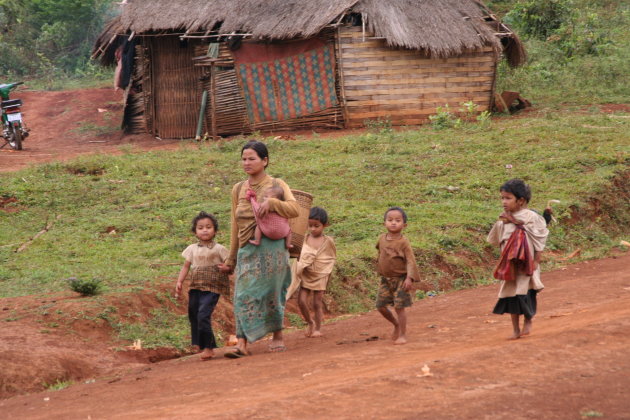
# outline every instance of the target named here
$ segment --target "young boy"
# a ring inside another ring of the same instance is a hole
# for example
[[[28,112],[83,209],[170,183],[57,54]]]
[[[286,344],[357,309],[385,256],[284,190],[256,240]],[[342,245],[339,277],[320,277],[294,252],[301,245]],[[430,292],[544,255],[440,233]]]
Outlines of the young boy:
[[[329,226],[327,212],[319,207],[313,207],[310,211],[308,223],[309,232],[304,242],[299,260],[296,264],[295,271],[300,288],[298,299],[299,307],[304,319],[308,325],[305,335],[312,338],[321,337],[321,326],[323,318],[323,304],[322,299],[336,261],[336,248],[333,238],[324,234],[325,227]],[[308,302],[313,295],[313,305],[314,313],[311,317]]]
[[[376,301],[376,307],[383,316],[395,326],[392,337],[396,345],[406,344],[406,325],[407,321],[405,308],[412,305],[411,291],[413,282],[420,282],[419,271],[409,241],[401,234],[407,223],[407,215],[401,207],[390,207],[384,215],[384,225],[388,232],[381,235],[376,246],[378,250],[378,274],[382,276]],[[396,318],[389,309],[387,305],[393,305],[396,312]]]

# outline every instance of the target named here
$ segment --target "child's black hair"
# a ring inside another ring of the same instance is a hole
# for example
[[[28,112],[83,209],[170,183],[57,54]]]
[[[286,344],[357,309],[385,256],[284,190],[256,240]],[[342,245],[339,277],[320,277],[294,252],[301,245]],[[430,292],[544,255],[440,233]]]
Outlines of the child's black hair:
[[[523,180],[519,179],[510,179],[501,186],[499,190],[500,191],[511,193],[515,196],[517,200],[522,198],[525,199],[526,203],[529,203],[531,196],[531,190],[529,186]]]
[[[200,211],[198,215],[193,218],[192,223],[192,227],[191,229],[193,233],[196,233],[196,226],[199,221],[205,219],[209,219],[212,221],[214,228],[215,232],[217,232],[219,228],[218,221],[216,217],[212,214],[208,213],[204,211]]]
[[[311,207],[309,215],[309,219],[317,220],[323,224],[325,226],[328,222],[328,215],[326,211],[322,208],[318,207]]]
[[[278,185],[274,186],[272,186],[268,188],[272,193],[276,195],[279,200],[284,201],[285,201],[283,188]]]
[[[407,216],[405,212],[401,207],[395,206],[393,207],[391,207],[385,212],[384,217],[384,222],[387,218],[387,214],[392,211],[398,211],[402,214],[404,223],[407,223]]]

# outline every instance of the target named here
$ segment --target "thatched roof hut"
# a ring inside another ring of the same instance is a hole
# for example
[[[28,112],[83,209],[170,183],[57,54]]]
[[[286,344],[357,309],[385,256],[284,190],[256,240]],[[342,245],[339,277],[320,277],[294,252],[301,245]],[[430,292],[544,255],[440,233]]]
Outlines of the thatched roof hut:
[[[519,39],[478,0],[263,0],[131,0],[123,6],[122,14],[108,24],[95,46],[95,53],[105,65],[115,62],[114,50],[131,38],[136,40],[135,69],[129,89],[138,98],[128,101],[127,123],[137,128],[140,124],[156,135],[175,137],[189,136],[197,116],[183,120],[161,115],[167,109],[158,102],[157,90],[166,96],[184,88],[190,91],[180,100],[191,102],[189,112],[200,105],[203,89],[211,93],[203,121],[207,130],[221,135],[247,131],[317,126],[358,126],[366,119],[389,118],[395,124],[420,124],[438,106],[464,99],[478,101],[481,110],[489,108],[493,100],[496,63],[502,52],[514,66],[526,59]],[[319,99],[320,107],[308,103],[300,109],[287,109],[285,101],[294,101],[289,90],[298,88],[314,103]],[[288,78],[292,63],[303,68],[305,58],[307,63],[303,81]],[[262,112],[260,107],[283,108],[285,112]],[[260,74],[269,76],[267,83],[257,79]],[[170,74],[176,61],[179,75]],[[260,98],[258,87],[269,97]],[[188,61],[187,68],[182,67],[184,59]],[[312,86],[302,85],[310,80]]]

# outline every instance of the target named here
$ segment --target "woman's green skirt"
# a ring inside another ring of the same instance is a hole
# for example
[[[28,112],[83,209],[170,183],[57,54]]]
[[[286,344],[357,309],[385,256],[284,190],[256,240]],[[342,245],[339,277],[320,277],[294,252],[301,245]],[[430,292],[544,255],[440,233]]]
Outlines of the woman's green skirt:
[[[269,333],[283,329],[283,323],[287,289],[291,282],[291,276],[288,252],[285,247],[285,239],[271,240],[263,236],[259,246],[248,244],[238,250],[235,272],[236,279],[235,283],[234,310],[236,322],[236,335],[240,338],[246,338],[248,342],[254,342]]]

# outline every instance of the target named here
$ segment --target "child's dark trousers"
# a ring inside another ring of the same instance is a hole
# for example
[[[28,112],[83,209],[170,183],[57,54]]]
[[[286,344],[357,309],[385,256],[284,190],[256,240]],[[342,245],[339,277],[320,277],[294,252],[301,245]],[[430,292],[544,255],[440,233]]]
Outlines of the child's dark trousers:
[[[189,292],[189,297],[188,314],[191,327],[191,337],[192,345],[196,345],[203,349],[208,348],[213,349],[217,347],[211,324],[211,316],[218,302],[220,295],[213,292],[191,289]]]

